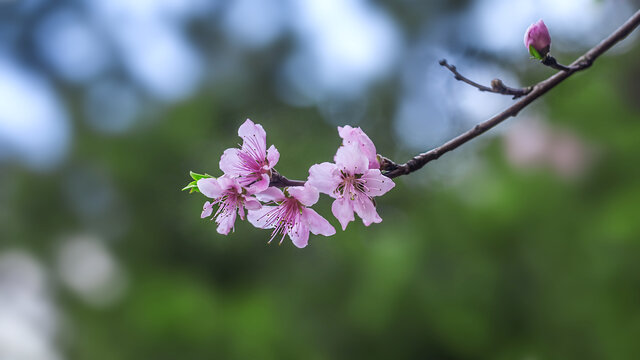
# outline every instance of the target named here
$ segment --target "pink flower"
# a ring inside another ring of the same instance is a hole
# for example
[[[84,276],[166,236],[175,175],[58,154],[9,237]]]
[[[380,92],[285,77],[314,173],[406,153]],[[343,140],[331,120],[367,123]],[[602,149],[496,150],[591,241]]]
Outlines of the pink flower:
[[[318,235],[330,236],[335,234],[335,230],[326,219],[308,207],[316,203],[319,197],[318,190],[308,185],[287,188],[284,193],[279,189],[272,187],[261,193],[256,195],[262,202],[273,201],[277,206],[264,206],[260,209],[248,212],[248,220],[256,227],[265,229],[269,228],[273,229],[269,243],[278,235],[282,235],[280,245],[287,233],[294,245],[301,249],[308,245],[309,232]]]
[[[336,164],[326,162],[312,166],[309,171],[308,184],[315,187],[321,192],[327,194],[336,199],[332,205],[332,212],[342,225],[344,231],[349,223],[354,220],[354,211],[359,215],[366,227],[373,223],[380,223],[382,220],[377,213],[373,197],[383,195],[395,186],[392,180],[382,175],[379,169],[370,169],[368,159],[362,152],[360,146],[353,144],[339,148],[334,159]]]
[[[226,149],[221,158],[219,166],[225,174],[234,177],[238,177],[238,181],[241,186],[248,188],[255,193],[264,190],[269,186],[271,170],[277,163],[279,159],[279,153],[273,144],[267,151],[266,146],[266,133],[260,124],[255,124],[248,118],[240,127],[237,134],[244,140],[241,149],[234,148]]]
[[[197,181],[197,186],[201,193],[214,200],[205,202],[201,216],[201,218],[209,217],[213,212],[213,205],[219,205],[218,209],[214,215],[216,223],[218,224],[217,231],[218,233],[226,235],[233,229],[237,212],[243,220],[245,214],[244,209],[251,210],[256,210],[261,208],[261,204],[241,187],[237,179],[226,176],[216,178],[204,178]]]
[[[542,19],[537,22],[529,26],[525,33],[524,38],[524,43],[526,48],[530,51],[531,55],[539,59],[541,59],[546,56],[550,49],[551,41],[550,35],[548,30]],[[531,45],[540,56],[536,56],[537,54],[531,50]]]
[[[359,147],[361,152],[366,156],[369,162],[369,169],[379,169],[380,165],[377,159],[377,154],[375,146],[369,137],[358,127],[356,128],[347,125],[343,127],[338,127],[339,136],[343,139],[343,145],[355,144]]]

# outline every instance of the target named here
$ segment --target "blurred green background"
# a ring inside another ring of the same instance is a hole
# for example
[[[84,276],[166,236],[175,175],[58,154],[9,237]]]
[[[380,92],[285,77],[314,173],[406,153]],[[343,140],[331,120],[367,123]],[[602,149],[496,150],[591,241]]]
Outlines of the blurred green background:
[[[635,359],[640,351],[640,72],[637,32],[584,71],[570,78],[511,120],[414,174],[396,179],[396,188],[376,202],[384,222],[365,228],[359,220],[332,237],[311,236],[309,247],[299,250],[289,242],[268,245],[269,232],[238,221],[233,235],[219,236],[212,222],[199,219],[204,197],[179,191],[189,180],[189,170],[217,175],[220,154],[238,143],[237,128],[247,117],[263,125],[281,155],[277,170],[292,178],[305,179],[312,164],[330,160],[339,144],[336,125],[362,126],[376,144],[378,152],[399,162],[440,144],[511,104],[510,98],[481,93],[457,81],[436,62],[445,57],[464,74],[486,84],[495,76],[514,86],[530,85],[554,73],[529,58],[521,38],[527,26],[543,17],[553,36],[552,54],[567,64],[623,23],[639,7],[638,1],[432,1],[299,0],[177,1],[0,0],[0,359],[438,359]],[[327,196],[314,207],[338,229]]]

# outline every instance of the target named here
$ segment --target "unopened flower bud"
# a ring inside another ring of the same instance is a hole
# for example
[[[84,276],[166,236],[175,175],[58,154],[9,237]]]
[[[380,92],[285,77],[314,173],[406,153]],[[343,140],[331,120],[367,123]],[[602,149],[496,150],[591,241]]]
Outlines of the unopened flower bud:
[[[542,60],[548,53],[550,49],[551,41],[550,35],[548,30],[542,19],[537,22],[529,26],[525,33],[524,38],[524,43],[526,47],[534,58]]]

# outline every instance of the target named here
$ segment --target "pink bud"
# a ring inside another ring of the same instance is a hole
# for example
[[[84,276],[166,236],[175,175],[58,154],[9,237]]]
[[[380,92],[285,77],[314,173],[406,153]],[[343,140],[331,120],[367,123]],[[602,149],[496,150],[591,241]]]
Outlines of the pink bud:
[[[542,19],[537,22],[529,26],[525,33],[524,38],[524,42],[525,46],[535,58],[541,59],[546,56],[550,49],[551,41],[550,35],[548,30]],[[533,50],[532,52],[531,46],[538,53],[536,54]]]

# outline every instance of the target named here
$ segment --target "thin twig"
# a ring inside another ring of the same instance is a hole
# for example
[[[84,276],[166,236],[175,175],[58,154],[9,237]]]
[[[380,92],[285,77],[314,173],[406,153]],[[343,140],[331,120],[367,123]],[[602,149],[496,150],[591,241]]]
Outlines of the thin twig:
[[[430,161],[435,160],[444,154],[455,149],[485,132],[510,117],[516,116],[522,109],[569,77],[576,72],[590,67],[597,58],[626,37],[640,24],[640,9],[622,25],[610,35],[569,65],[569,70],[560,72],[535,85],[530,93],[500,113],[482,123],[478,124],[471,129],[440,146],[424,153],[418,155],[403,164],[388,163],[389,168],[384,174],[391,178],[411,173],[421,168]]]
[[[491,83],[491,87],[489,87],[479,84],[460,74],[455,66],[448,64],[447,59],[443,59],[439,61],[440,65],[445,67],[453,73],[456,80],[462,81],[476,88],[481,91],[513,96],[513,100],[526,95],[532,91],[533,87],[519,88],[515,88],[507,86],[499,79],[494,79]]]
[[[557,62],[557,60],[553,57],[549,55],[546,55],[541,61],[541,63],[554,69],[563,71],[580,70],[575,67],[571,67],[563,65]]]
[[[515,117],[522,109],[572,75],[576,72],[590,67],[597,58],[626,37],[640,24],[640,9],[622,25],[610,35],[569,65],[566,70],[557,73],[533,86],[531,90],[518,101],[500,113],[489,119],[476,125],[468,131],[429,151],[416,155],[405,163],[398,164],[387,158],[381,156],[381,169],[384,175],[390,178],[394,178],[403,175],[409,174],[421,168],[429,162],[438,159],[444,154],[455,149],[482,134],[510,117]],[[290,180],[274,171],[277,177],[272,176],[271,186],[283,187],[304,185],[304,181]],[[477,84],[467,79],[471,86],[487,88],[492,90],[481,90],[494,92],[493,89]]]

